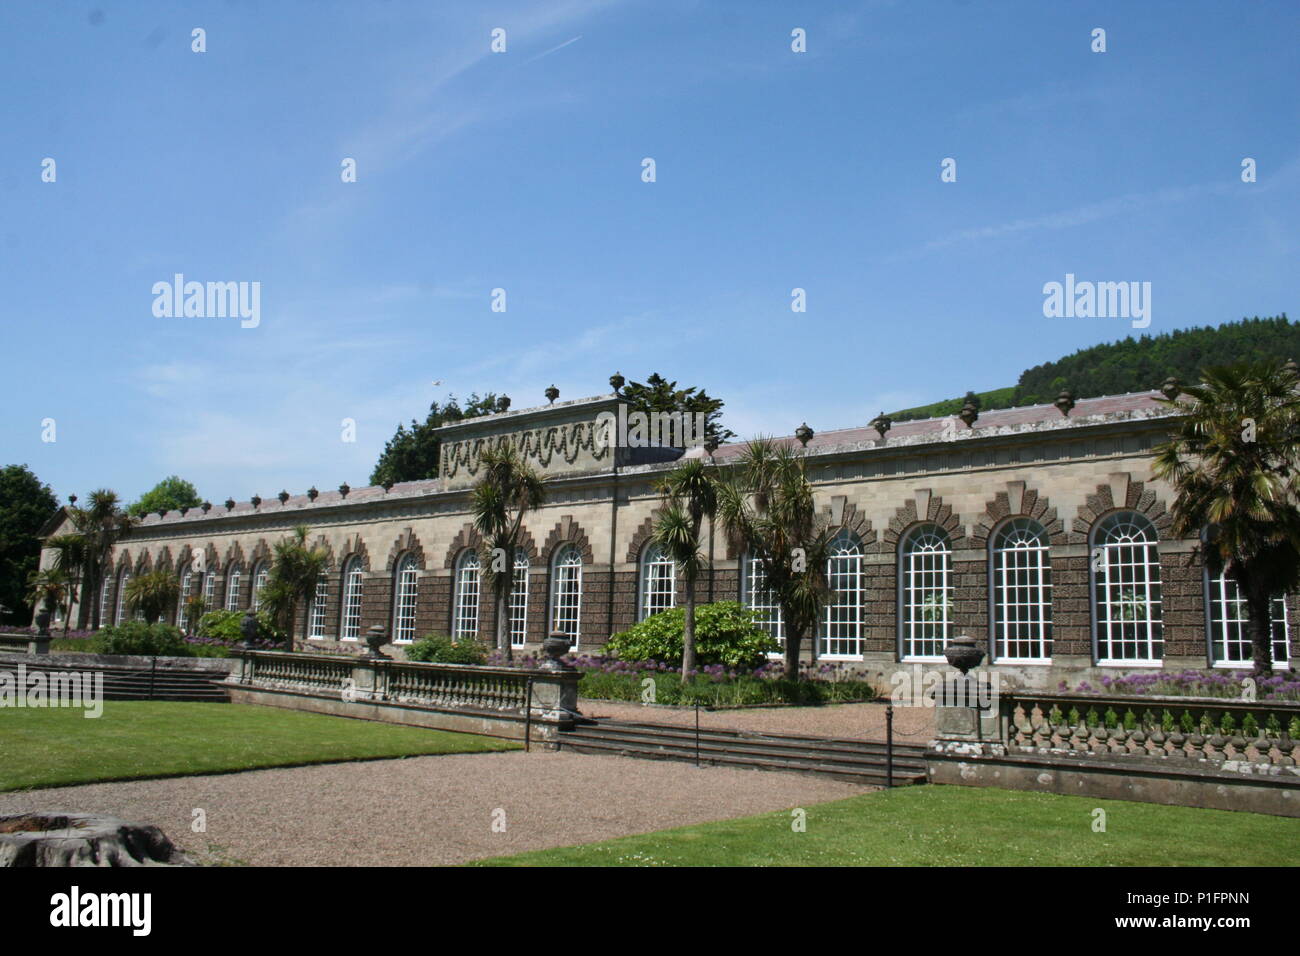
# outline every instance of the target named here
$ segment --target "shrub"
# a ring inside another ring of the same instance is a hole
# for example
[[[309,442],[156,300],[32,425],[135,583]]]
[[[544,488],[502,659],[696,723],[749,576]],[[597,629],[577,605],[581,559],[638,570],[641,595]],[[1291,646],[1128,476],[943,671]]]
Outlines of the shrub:
[[[767,654],[779,651],[779,643],[755,623],[752,611],[740,603],[727,601],[701,605],[696,610],[696,653],[698,666],[720,665],[732,669],[753,669],[765,663]],[[629,661],[682,662],[685,609],[675,608],[648,617],[627,630],[613,635],[604,647],[605,654]]]
[[[197,636],[204,639],[220,641],[226,644],[242,643],[243,635],[240,627],[244,612],[236,611],[218,610],[205,613],[200,620],[197,629]],[[258,623],[257,640],[271,644],[283,643],[283,634],[274,627],[269,616],[260,610],[256,615]]]
[[[406,659],[412,661],[457,664],[479,665],[487,663],[489,648],[472,637],[453,638],[441,635],[429,634],[407,646],[405,650]]]
[[[196,655],[191,646],[186,643],[180,630],[173,626],[161,623],[149,624],[138,621],[129,621],[122,624],[101,629],[94,639],[98,653],[121,655],[150,655],[192,657]]]

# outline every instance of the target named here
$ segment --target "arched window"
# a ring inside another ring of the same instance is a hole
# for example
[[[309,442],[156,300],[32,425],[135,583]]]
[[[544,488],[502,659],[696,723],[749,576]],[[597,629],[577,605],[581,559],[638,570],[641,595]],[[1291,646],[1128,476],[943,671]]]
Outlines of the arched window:
[[[676,567],[675,561],[665,553],[659,545],[650,542],[643,550],[640,571],[640,583],[639,620],[675,607],[675,589]]]
[[[324,639],[326,635],[326,617],[329,581],[327,572],[322,572],[318,578],[316,587],[310,607],[308,635],[308,639]]]
[[[904,659],[941,660],[950,635],[952,598],[951,551],[947,534],[938,525],[926,524],[917,526],[904,539],[900,549],[899,602],[901,641],[901,654]]]
[[[264,560],[258,562],[253,568],[252,579],[251,608],[256,612],[260,607],[262,590],[266,584],[269,576],[270,564]]]
[[[345,563],[342,575],[342,596],[340,614],[340,639],[345,640],[359,640],[360,630],[363,574],[361,557],[354,555]]]
[[[120,624],[125,620],[126,606],[126,587],[132,576],[130,569],[124,569],[119,576],[118,583],[116,606],[114,618],[114,624]]]
[[[755,612],[756,623],[784,646],[784,627],[781,609],[777,602],[775,593],[767,587],[766,573],[762,560],[750,552],[745,558],[744,565],[745,571],[742,581],[742,602]]]
[[[1003,523],[990,538],[990,589],[996,660],[1012,662],[1024,661],[1049,662],[1052,655],[1052,586],[1048,542],[1045,529],[1033,519],[1021,517]]]
[[[110,575],[105,573],[101,584],[100,605],[99,622],[101,627],[108,626],[113,623],[110,618],[111,606],[110,602],[112,579]]]
[[[509,605],[511,644],[516,647],[526,644],[527,634],[528,583],[529,571],[529,558],[526,550],[520,548],[516,550],[513,571],[512,586]]]
[[[242,566],[234,563],[227,572],[225,600],[225,610],[230,611],[238,611],[239,605],[242,571]]]
[[[550,620],[550,631],[559,631],[570,637],[575,648],[579,642],[582,581],[582,554],[574,545],[565,545],[557,550],[552,563],[552,578]]]
[[[192,565],[188,562],[183,565],[180,575],[180,582],[176,615],[176,625],[184,632],[187,628],[189,623],[186,602],[189,597],[193,578]]]
[[[827,582],[831,593],[824,610],[822,633],[822,655],[828,657],[860,657],[862,653],[862,630],[865,602],[862,552],[857,538],[848,531],[841,531],[830,543],[826,569]]]
[[[465,549],[457,561],[454,588],[452,637],[475,637],[478,633],[480,586],[480,560],[477,552],[472,549]]]
[[[394,587],[393,622],[393,642],[398,643],[406,643],[415,639],[415,615],[418,592],[418,566],[414,554],[407,553],[397,562]]]
[[[1115,512],[1099,522],[1093,531],[1091,556],[1096,652],[1098,663],[1156,663],[1161,660],[1163,649],[1160,570],[1156,531],[1148,519],[1136,512]]]
[[[1249,618],[1245,600],[1236,581],[1224,571],[1211,579],[1207,568],[1206,577],[1210,608],[1209,620],[1211,661],[1217,666],[1249,666],[1253,661],[1253,646],[1249,630]],[[1285,599],[1281,594],[1273,598],[1271,608],[1272,640],[1272,655],[1275,663],[1290,663],[1289,618]]]
[[[211,611],[217,609],[214,607],[216,578],[215,571],[210,569],[205,572],[203,582],[204,611]]]

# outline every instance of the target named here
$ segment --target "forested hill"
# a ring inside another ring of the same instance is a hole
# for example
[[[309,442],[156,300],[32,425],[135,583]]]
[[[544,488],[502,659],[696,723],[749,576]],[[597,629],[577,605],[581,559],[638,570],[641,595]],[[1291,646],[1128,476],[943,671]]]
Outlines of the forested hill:
[[[1170,374],[1185,382],[1199,381],[1202,366],[1269,358],[1300,358],[1300,322],[1290,322],[1284,313],[1278,317],[1245,319],[1215,327],[1194,328],[1093,346],[1022,372],[1016,385],[976,394],[984,410],[1053,402],[1061,390],[1068,387],[1078,399],[1158,388]],[[965,399],[953,398],[890,414],[897,421],[955,414]]]

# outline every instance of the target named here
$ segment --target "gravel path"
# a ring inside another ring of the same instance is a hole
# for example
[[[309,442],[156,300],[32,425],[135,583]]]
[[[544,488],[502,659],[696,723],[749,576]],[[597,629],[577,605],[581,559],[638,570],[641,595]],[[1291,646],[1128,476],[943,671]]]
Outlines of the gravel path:
[[[198,862],[264,865],[438,865],[591,841],[841,799],[866,791],[861,786],[797,774],[726,768],[696,768],[688,764],[629,758],[536,751],[420,757],[83,786],[0,794],[0,815],[41,809],[103,813],[157,825]],[[206,833],[191,832],[194,808],[206,810]],[[494,810],[504,811],[505,832],[493,832]]]
[[[883,741],[885,737],[885,704],[860,703],[805,707],[757,708],[711,712],[700,710],[701,729],[729,729]],[[582,698],[578,708],[585,716],[694,727],[695,710]],[[895,742],[925,745],[934,734],[934,708],[897,706],[894,710]]]

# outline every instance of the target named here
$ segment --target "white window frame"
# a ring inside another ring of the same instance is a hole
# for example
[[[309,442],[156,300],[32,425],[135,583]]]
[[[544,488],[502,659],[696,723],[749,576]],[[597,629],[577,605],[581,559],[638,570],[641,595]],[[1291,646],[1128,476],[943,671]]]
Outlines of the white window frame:
[[[1236,581],[1224,570],[1216,577],[1210,577],[1206,568],[1207,593],[1209,606],[1207,620],[1207,643],[1212,666],[1217,668],[1238,669],[1253,665],[1253,646],[1248,630],[1249,619],[1245,600]],[[1289,665],[1291,658],[1289,613],[1284,595],[1275,595],[1272,600],[1272,642],[1273,660],[1275,664]],[[1230,649],[1239,649],[1241,656],[1235,658],[1228,653]]]
[[[649,542],[643,550],[640,564],[638,614],[638,621],[653,615],[676,607],[676,563],[656,542]]]
[[[254,566],[251,579],[252,583],[252,592],[250,596],[250,607],[255,613],[260,609],[261,601],[261,593],[266,584],[269,577],[270,566],[268,561],[262,560]]]
[[[1050,546],[1045,528],[1033,518],[1018,516],[1000,524],[989,539],[990,620],[993,626],[994,644],[994,660],[1001,663],[1050,664],[1052,659],[1053,615]]]
[[[453,601],[452,637],[457,638],[467,637],[476,639],[479,629],[481,582],[481,563],[477,551],[467,547],[456,561]]]
[[[903,539],[899,548],[898,600],[900,655],[902,661],[937,662],[944,661],[944,652],[951,637],[952,613],[954,592],[951,543],[947,532],[936,524],[927,523],[914,526]],[[927,608],[938,606],[942,612],[937,620],[927,618],[930,613]]]
[[[327,572],[322,572],[318,578],[314,594],[309,609],[308,639],[320,640],[326,638],[326,618],[329,583],[329,576]]]
[[[341,581],[340,624],[340,639],[344,641],[358,641],[361,636],[360,628],[361,620],[363,580],[363,570],[361,557],[353,554],[344,564]]]
[[[394,576],[394,595],[392,621],[393,643],[398,644],[411,643],[415,638],[415,627],[416,607],[418,599],[419,570],[415,555],[409,552],[399,558]]]
[[[1157,532],[1149,519],[1136,511],[1116,511],[1097,522],[1090,537],[1092,544],[1089,554],[1094,653],[1098,666],[1161,666],[1164,647],[1160,563]],[[1142,653],[1124,656],[1125,644]],[[1139,607],[1143,608],[1142,618],[1136,617]]]
[[[513,570],[512,583],[509,601],[510,638],[512,647],[523,647],[527,641],[527,620],[530,561],[527,551],[522,548],[516,548]]]
[[[582,592],[582,576],[583,564],[581,552],[571,543],[558,548],[552,560],[552,581],[549,613],[550,627],[548,633],[558,631],[568,636],[572,640],[571,650],[576,649],[580,641]]]
[[[186,562],[183,566],[180,573],[180,590],[177,604],[176,625],[180,630],[185,631],[189,623],[186,603],[193,580],[193,571],[191,562]]]
[[[237,611],[242,579],[242,564],[234,564],[227,570],[226,579],[226,586],[224,598],[225,610],[230,611]]]
[[[742,577],[742,602],[752,611],[764,615],[765,619],[755,620],[756,625],[766,631],[779,643],[781,650],[776,652],[769,652],[768,657],[773,658],[780,657],[784,651],[785,635],[782,610],[776,600],[775,594],[766,585],[766,574],[763,562],[756,554],[748,552],[744,560],[744,573]]]
[[[132,572],[128,567],[118,574],[117,591],[113,625],[120,625],[125,619],[126,600],[125,595],[126,586],[132,578]]]
[[[818,657],[828,659],[861,659],[863,652],[863,630],[865,606],[865,581],[862,550],[858,538],[848,530],[841,530],[830,543],[826,564],[826,577],[831,593],[825,605],[820,636],[822,642]]]
[[[216,575],[214,570],[210,569],[204,572],[203,587],[203,592],[205,611],[209,611],[216,610],[213,605],[215,594]]]
[[[110,604],[110,597],[112,593],[111,587],[115,579],[113,574],[104,574],[101,586],[99,619],[101,628],[113,625],[111,614],[114,609]]]

